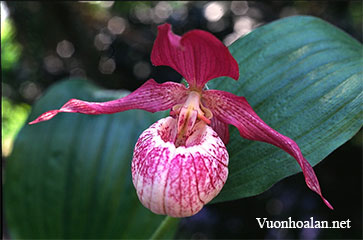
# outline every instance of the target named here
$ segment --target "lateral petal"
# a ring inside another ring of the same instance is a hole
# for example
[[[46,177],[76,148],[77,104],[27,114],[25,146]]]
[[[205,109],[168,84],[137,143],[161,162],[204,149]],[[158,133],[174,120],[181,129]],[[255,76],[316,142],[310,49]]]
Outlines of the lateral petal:
[[[28,124],[33,124],[51,119],[60,112],[68,112],[88,114],[109,114],[134,109],[140,109],[152,112],[163,111],[168,109],[177,104],[184,102],[187,96],[187,90],[184,85],[172,82],[166,82],[162,84],[158,84],[152,78],[143,84],[143,85],[127,96],[119,99],[105,102],[89,102],[76,99],[71,99],[58,110],[51,110],[44,113]]]
[[[192,30],[181,36],[176,35],[172,32],[170,24],[164,24],[159,26],[158,27],[158,34],[153,46],[151,57],[152,63],[157,66],[162,65],[170,66],[182,75],[192,87],[202,88],[210,80],[222,76],[228,76],[238,81],[239,75],[239,70],[237,62],[230,53],[227,47],[223,45],[223,43],[210,33],[200,30]]]
[[[319,183],[313,169],[307,160],[303,156],[299,147],[293,140],[279,133],[270,127],[261,119],[257,115],[244,97],[239,97],[233,94],[227,92],[216,90],[208,90],[203,92],[203,97],[206,107],[208,107],[218,119],[228,124],[231,124],[237,127],[242,137],[252,140],[255,140],[270,143],[284,150],[296,159],[302,170],[305,178],[305,181],[308,187],[315,192],[320,195],[325,204],[331,209],[334,209],[330,204],[322,195]]]
[[[227,145],[229,141],[229,131],[228,124],[225,123],[219,120],[215,117],[214,116],[211,120],[211,124],[210,125],[212,128],[218,135],[222,140],[225,145]]]

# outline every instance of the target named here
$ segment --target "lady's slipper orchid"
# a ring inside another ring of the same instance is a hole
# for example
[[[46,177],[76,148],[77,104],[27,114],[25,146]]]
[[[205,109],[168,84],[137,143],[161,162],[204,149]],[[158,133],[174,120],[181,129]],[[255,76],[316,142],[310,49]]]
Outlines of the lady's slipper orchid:
[[[181,74],[189,84],[188,88],[181,84],[172,82],[160,84],[151,79],[135,91],[127,96],[117,100],[99,103],[71,99],[60,109],[46,112],[30,123],[32,124],[51,119],[59,112],[73,112],[87,114],[109,114],[134,109],[141,109],[151,112],[162,111],[171,109],[169,117],[161,119],[143,132],[137,141],[134,151],[132,165],[132,179],[139,198],[143,205],[158,214],[164,214],[175,217],[184,217],[196,214],[201,208],[218,194],[226,181],[228,173],[228,154],[225,146],[229,139],[228,123],[237,127],[242,137],[252,140],[263,141],[274,145],[284,150],[296,159],[302,169],[307,186],[321,196],[325,204],[332,209],[331,205],[323,198],[317,178],[311,166],[303,156],[298,146],[294,141],[272,129],[258,117],[244,97],[239,97],[224,91],[203,89],[208,80],[222,76],[227,76],[237,80],[239,76],[238,64],[224,45],[210,33],[199,30],[193,30],[181,36],[176,35],[172,32],[169,24],[165,24],[158,27],[158,35],[154,44],[151,56],[152,63],[157,66],[162,65],[170,66]]]

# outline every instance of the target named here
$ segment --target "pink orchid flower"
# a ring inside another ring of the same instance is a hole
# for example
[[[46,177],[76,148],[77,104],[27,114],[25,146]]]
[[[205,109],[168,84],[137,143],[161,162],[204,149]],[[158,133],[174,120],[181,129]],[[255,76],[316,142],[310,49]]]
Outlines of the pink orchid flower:
[[[139,198],[142,204],[156,214],[162,214],[174,217],[187,217],[195,214],[219,193],[227,180],[229,156],[225,146],[229,139],[228,124],[233,125],[238,128],[241,136],[248,139],[266,142],[274,145],[284,150],[296,159],[302,169],[307,186],[321,196],[324,202],[329,208],[334,209],[322,195],[318,181],[312,167],[303,156],[298,146],[294,141],[271,128],[262,120],[258,117],[244,97],[239,97],[224,91],[203,89],[209,80],[226,75],[238,81],[239,75],[238,64],[229,51],[218,39],[208,32],[197,30],[190,31],[182,36],[174,35],[169,24],[164,24],[158,27],[158,34],[153,47],[151,57],[152,63],[157,66],[163,65],[170,66],[181,74],[189,84],[188,88],[179,83],[169,82],[158,84],[151,78],[139,88],[127,96],[120,99],[106,102],[88,102],[75,99],[70,100],[58,110],[52,110],[44,113],[29,124],[49,120],[60,112],[70,112],[88,114],[109,114],[134,109],[141,109],[151,112],[162,111],[171,109],[170,116],[159,120],[143,132],[137,141],[134,151],[132,165],[132,179]]]

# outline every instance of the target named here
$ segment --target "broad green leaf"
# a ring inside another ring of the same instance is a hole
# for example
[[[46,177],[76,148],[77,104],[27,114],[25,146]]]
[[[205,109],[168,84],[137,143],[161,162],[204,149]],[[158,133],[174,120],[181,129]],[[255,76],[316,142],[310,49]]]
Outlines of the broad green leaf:
[[[133,148],[141,132],[162,117],[163,113],[153,114],[138,110],[134,110],[121,113],[106,115],[60,114],[50,121],[45,122],[34,125],[25,125],[20,132],[16,140],[12,154],[7,161],[5,174],[4,199],[6,218],[13,239],[22,238],[40,238],[44,239],[63,238],[74,238],[78,239],[93,238],[97,239],[102,238],[147,238],[152,235],[165,216],[156,215],[142,206],[137,197],[131,179],[131,164]],[[32,120],[45,111],[58,108],[71,98],[77,98],[90,101],[105,101],[122,97],[114,92],[102,91],[84,80],[72,79],[60,83],[51,88],[35,105],[28,120]],[[174,226],[170,231],[176,230]]]
[[[246,98],[257,113],[266,123],[281,133],[291,138],[297,142],[306,158],[312,165],[316,165],[330,153],[352,137],[362,127],[362,45],[347,34],[326,22],[314,17],[299,16],[286,18],[258,28],[249,34],[233,43],[229,48],[239,65],[240,69],[240,79],[236,81],[225,78],[214,80],[209,84],[209,88],[224,90]],[[214,202],[218,202],[256,195],[264,191],[283,178],[301,171],[295,159],[277,147],[265,143],[250,141],[242,138],[235,127],[230,127],[231,133],[230,143],[227,147],[230,155],[229,176],[226,184],[221,192]],[[324,192],[324,183],[321,183],[323,193],[329,200],[329,193]]]

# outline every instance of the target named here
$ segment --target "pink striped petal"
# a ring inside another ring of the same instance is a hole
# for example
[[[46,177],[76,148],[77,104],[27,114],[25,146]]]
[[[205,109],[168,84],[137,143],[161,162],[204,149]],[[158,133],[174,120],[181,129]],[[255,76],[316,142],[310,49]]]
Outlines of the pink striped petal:
[[[171,31],[171,27],[168,23],[158,26],[158,34],[153,47],[151,57],[152,63],[157,66],[162,65],[170,66],[177,71],[187,80],[191,87],[195,87],[201,89],[210,80],[222,76],[227,76],[237,80],[239,77],[239,69],[236,61],[229,52],[228,48],[223,45],[223,43],[210,33],[200,30],[193,30],[181,36],[176,35]]]
[[[52,110],[44,113],[28,124],[33,124],[51,119],[60,112],[68,112],[88,114],[108,114],[120,112],[132,109],[140,109],[153,112],[166,110],[177,104],[183,103],[186,99],[187,95],[187,91],[184,85],[172,82],[168,82],[161,84],[156,83],[152,78],[136,90],[127,96],[116,100],[105,102],[89,102],[76,99],[72,99],[70,100],[58,110]]]
[[[284,150],[296,159],[302,170],[304,175],[306,184],[310,189],[319,194],[324,202],[329,208],[334,209],[330,204],[322,195],[319,183],[313,169],[307,160],[303,156],[298,146],[294,141],[271,128],[262,120],[257,115],[253,110],[244,97],[239,97],[227,92],[216,90],[208,90],[203,92],[203,99],[206,105],[218,119],[228,124],[231,124],[237,127],[242,137],[252,140],[263,141],[274,145]]]
[[[177,120],[171,117],[167,117],[160,120],[144,131],[139,138],[136,144],[132,164],[132,179],[139,198],[142,204],[156,214],[168,215],[174,217],[185,217],[193,215],[200,211],[202,207],[214,198],[220,191],[224,185],[228,175],[228,154],[222,141],[214,131],[207,125],[203,121],[199,121],[194,127],[194,131],[188,138],[185,146],[176,147],[174,143],[177,132]]]
[[[229,141],[229,131],[228,124],[224,123],[225,122],[220,121],[215,117],[214,116],[211,120],[211,125],[210,125],[213,129],[218,135],[221,138],[225,145],[227,145]]]

